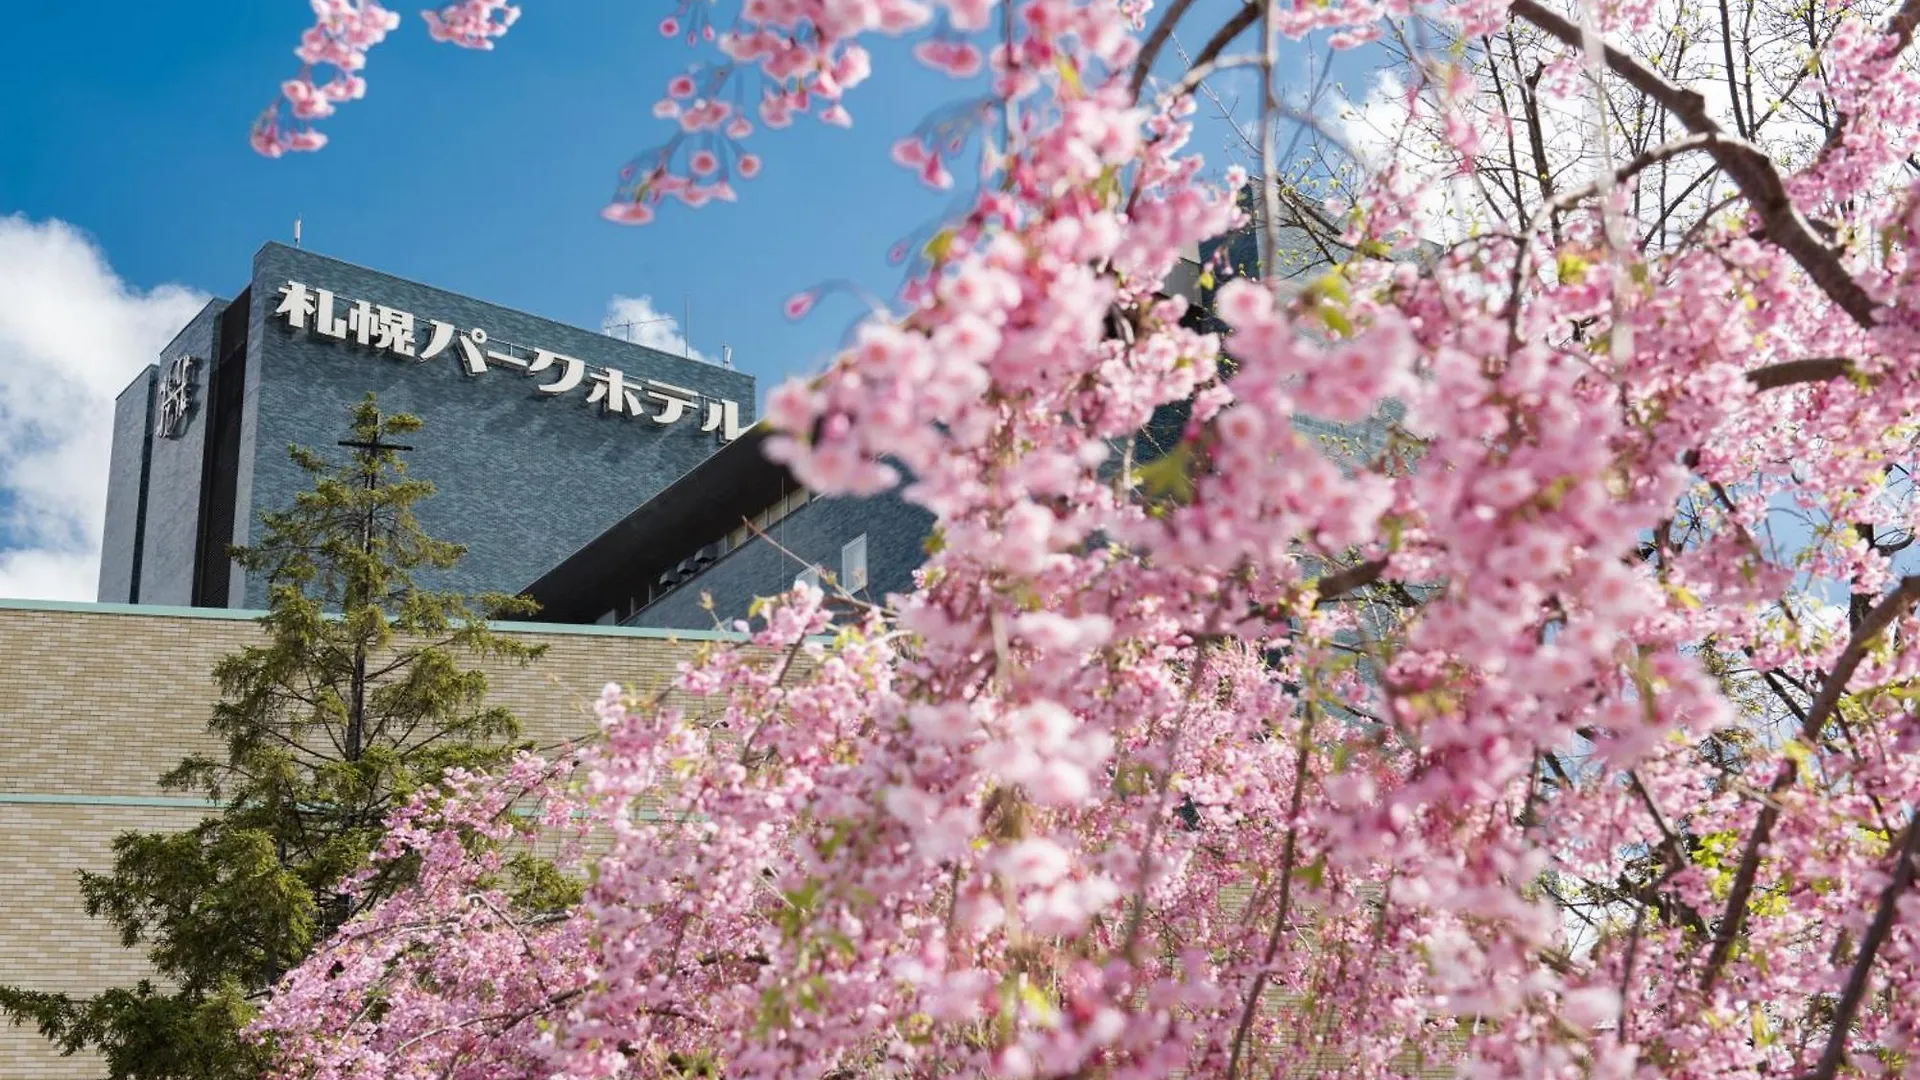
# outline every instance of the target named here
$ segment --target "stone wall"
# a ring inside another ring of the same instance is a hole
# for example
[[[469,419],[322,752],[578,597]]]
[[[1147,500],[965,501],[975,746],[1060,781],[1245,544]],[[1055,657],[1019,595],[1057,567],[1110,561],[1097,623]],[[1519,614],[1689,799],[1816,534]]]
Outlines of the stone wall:
[[[0,895],[0,980],[37,989],[85,994],[111,985],[128,985],[147,973],[143,951],[123,949],[108,926],[85,917],[74,872],[109,868],[111,840],[120,832],[184,829],[208,812],[202,801],[159,789],[155,779],[191,751],[218,748],[204,730],[216,692],[209,673],[219,658],[256,638],[257,629],[244,612],[0,600],[0,866],[6,867],[7,888]],[[546,655],[525,668],[490,668],[493,700],[516,710],[529,740],[547,747],[592,730],[590,704],[608,680],[646,690],[664,687],[678,663],[718,635],[602,627],[564,627],[506,624],[501,629],[548,646]],[[101,1075],[94,1061],[59,1058],[33,1030],[0,1025],[0,1076],[8,1080],[80,1080]]]

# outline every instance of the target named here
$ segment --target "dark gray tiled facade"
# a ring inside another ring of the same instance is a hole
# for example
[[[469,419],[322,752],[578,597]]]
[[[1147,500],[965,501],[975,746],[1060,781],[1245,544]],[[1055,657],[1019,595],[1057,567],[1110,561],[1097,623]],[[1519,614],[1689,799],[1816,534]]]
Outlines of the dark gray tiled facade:
[[[742,425],[751,423],[755,397],[752,377],[277,244],[268,244],[255,255],[245,315],[244,384],[228,441],[236,447],[208,479],[232,476],[232,543],[246,543],[259,513],[286,506],[309,483],[287,456],[289,444],[338,454],[351,407],[372,391],[385,411],[418,414],[425,427],[407,438],[409,470],[439,488],[417,511],[429,533],[467,545],[467,557],[434,584],[465,590],[517,591],[715,451],[720,435],[701,431],[705,400],[737,401]],[[135,430],[143,373],[119,406],[100,598],[120,599],[138,570],[138,603],[190,605],[218,593],[194,587],[195,546],[202,545],[203,483],[211,415],[210,362],[196,365],[195,409],[178,439],[153,439],[146,458],[145,521],[137,561],[123,504],[138,499],[145,423]],[[654,422],[659,403],[647,400],[647,417],[614,416],[587,401],[591,380],[557,396],[535,390],[562,373],[558,364],[535,376],[501,365],[466,374],[458,342],[425,362],[291,328],[274,314],[289,280],[336,294],[335,315],[359,299],[413,314],[416,352],[428,346],[432,319],[487,332],[489,348],[544,349],[585,361],[589,371],[615,368],[632,381],[648,378],[697,391],[704,401],[672,425]],[[161,359],[184,349],[204,358],[236,353],[237,340],[216,341],[220,303],[196,317]],[[228,604],[260,608],[265,586],[229,566]],[[240,311],[224,321],[225,337],[238,338]]]
[[[98,600],[108,603],[133,603],[137,601],[137,566],[143,511],[154,391],[159,370],[151,364],[122,391],[116,401],[106,509],[105,538],[98,585]]]
[[[840,577],[842,546],[863,534],[867,537],[868,587],[854,595],[863,600],[883,601],[887,594],[909,592],[913,587],[913,572],[925,559],[924,543],[934,523],[931,513],[906,502],[896,492],[872,497],[816,499],[767,527],[765,537],[756,536],[628,619],[626,625],[651,628],[708,630],[746,616],[754,598],[786,592],[809,565]],[[711,611],[704,605],[706,596],[711,596]]]
[[[139,588],[138,603],[184,606],[191,604],[198,541],[202,475],[205,463],[207,401],[215,350],[216,325],[227,304],[216,299],[203,308],[161,353],[155,376],[166,373],[176,358],[193,356],[190,411],[186,422],[175,437],[150,437],[140,537]],[[146,429],[150,436],[158,409],[158,386]],[[122,456],[116,439],[115,461]],[[110,531],[107,544],[115,544]]]

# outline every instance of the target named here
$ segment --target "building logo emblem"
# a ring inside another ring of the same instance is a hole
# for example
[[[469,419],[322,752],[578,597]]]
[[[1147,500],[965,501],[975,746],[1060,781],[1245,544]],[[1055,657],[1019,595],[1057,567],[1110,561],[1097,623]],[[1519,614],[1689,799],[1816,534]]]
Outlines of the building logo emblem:
[[[155,425],[155,435],[164,438],[178,438],[183,432],[191,411],[193,382],[193,370],[198,358],[184,354],[174,359],[161,379],[159,390],[158,418]]]
[[[655,425],[675,425],[684,418],[701,420],[701,433],[716,433],[722,441],[732,441],[743,432],[737,401],[708,398],[692,389],[633,376],[543,348],[515,345],[491,338],[484,328],[461,329],[438,319],[417,320],[412,312],[360,300],[350,300],[294,280],[279,288],[281,300],[272,313],[289,328],[387,353],[391,358],[425,362],[444,355],[457,359],[467,377],[481,377],[491,368],[507,368],[527,377],[546,376],[533,388],[544,396],[563,395],[585,387],[587,404],[600,406],[603,415],[649,420]],[[426,323],[425,342],[420,342],[420,322]]]

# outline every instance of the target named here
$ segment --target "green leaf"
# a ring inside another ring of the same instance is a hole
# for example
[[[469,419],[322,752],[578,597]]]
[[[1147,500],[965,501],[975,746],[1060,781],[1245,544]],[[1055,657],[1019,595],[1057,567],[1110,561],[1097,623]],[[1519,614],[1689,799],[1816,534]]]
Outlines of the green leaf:
[[[1140,486],[1150,495],[1183,504],[1190,502],[1194,495],[1195,485],[1191,470],[1194,464],[1192,445],[1183,442],[1159,458],[1135,469]]]
[[[1063,50],[1055,53],[1055,67],[1063,85],[1069,90],[1072,96],[1080,96],[1084,94],[1084,87],[1076,66],[1067,53]]]
[[[952,229],[943,229],[934,235],[924,246],[924,251],[928,258],[935,262],[943,261],[951,251],[956,238],[956,232]]]

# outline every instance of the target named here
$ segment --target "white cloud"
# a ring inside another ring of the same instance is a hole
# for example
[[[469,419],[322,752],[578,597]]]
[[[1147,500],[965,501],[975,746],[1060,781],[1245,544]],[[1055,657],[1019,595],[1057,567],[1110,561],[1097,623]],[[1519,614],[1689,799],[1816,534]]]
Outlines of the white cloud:
[[[1415,119],[1409,90],[1393,70],[1376,72],[1362,101],[1354,102],[1342,92],[1334,95],[1333,107],[1336,130],[1359,162],[1368,172],[1377,172],[1397,161],[1409,178],[1422,184],[1415,220],[1416,230],[1424,239],[1441,242],[1457,240],[1471,233],[1482,204],[1470,178],[1460,173],[1456,156],[1434,136],[1429,118]]]
[[[1407,92],[1398,75],[1389,69],[1374,73],[1364,99],[1357,103],[1347,97],[1342,87],[1335,87],[1333,106],[1339,124],[1338,132],[1362,165],[1370,169],[1381,169],[1391,160],[1399,144],[1407,136]]]
[[[631,297],[616,295],[609,301],[603,326],[607,334],[678,356],[687,356],[712,363],[710,358],[698,350],[690,348],[678,319],[661,313],[655,306],[650,296]]]
[[[0,597],[93,600],[96,592],[115,396],[208,300],[204,294],[175,284],[143,292],[120,280],[90,236],[59,220],[37,222],[14,214],[0,218]]]

